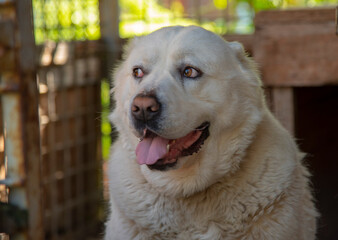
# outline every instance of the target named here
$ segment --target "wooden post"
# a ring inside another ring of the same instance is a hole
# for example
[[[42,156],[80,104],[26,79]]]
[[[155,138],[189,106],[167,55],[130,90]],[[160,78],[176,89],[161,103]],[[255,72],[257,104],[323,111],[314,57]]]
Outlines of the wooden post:
[[[36,63],[36,48],[34,36],[32,1],[25,0],[16,2],[17,25],[19,34],[18,45],[20,48],[18,52],[18,62],[20,67],[19,72],[20,80],[21,112],[23,123],[23,143],[25,155],[26,176],[25,191],[26,192],[28,215],[28,239],[40,240],[44,239],[43,216],[43,209],[41,195],[41,183],[40,168],[41,164],[39,117],[38,111],[39,97],[38,87],[36,77],[37,64]]]
[[[111,68],[117,57],[121,49],[119,37],[119,21],[118,0],[102,0],[99,5],[100,11],[100,23],[102,39],[104,41],[106,48],[106,53],[108,72],[111,72]]]
[[[293,135],[295,130],[294,125],[294,101],[293,88],[291,87],[275,87],[271,89],[272,97],[272,109],[274,113],[277,118],[286,129]]]

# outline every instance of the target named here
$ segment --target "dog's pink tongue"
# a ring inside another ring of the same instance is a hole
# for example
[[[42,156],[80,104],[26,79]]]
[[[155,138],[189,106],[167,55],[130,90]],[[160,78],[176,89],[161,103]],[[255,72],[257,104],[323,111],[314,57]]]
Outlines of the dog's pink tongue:
[[[157,162],[157,160],[161,159],[167,152],[167,145],[169,141],[170,140],[157,136],[156,137],[152,137],[144,138],[137,146],[136,150],[137,162],[140,164],[144,164],[151,165]]]

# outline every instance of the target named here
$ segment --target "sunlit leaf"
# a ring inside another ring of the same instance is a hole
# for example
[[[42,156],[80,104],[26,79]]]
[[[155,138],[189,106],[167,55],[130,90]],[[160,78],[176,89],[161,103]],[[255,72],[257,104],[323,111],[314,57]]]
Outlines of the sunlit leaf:
[[[216,8],[222,10],[226,8],[227,6],[227,0],[213,0],[213,2]]]

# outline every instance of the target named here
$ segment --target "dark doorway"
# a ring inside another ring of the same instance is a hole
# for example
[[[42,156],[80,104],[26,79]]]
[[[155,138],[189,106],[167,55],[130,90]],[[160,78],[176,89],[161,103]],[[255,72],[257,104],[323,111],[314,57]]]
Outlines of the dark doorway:
[[[295,96],[295,134],[301,150],[308,154],[307,161],[310,166],[310,170],[313,176],[312,178],[313,186],[316,198],[316,205],[320,212],[321,216],[318,222],[318,240],[333,240],[338,239],[338,146],[338,86],[326,86],[324,87],[318,87],[296,88],[294,92]]]

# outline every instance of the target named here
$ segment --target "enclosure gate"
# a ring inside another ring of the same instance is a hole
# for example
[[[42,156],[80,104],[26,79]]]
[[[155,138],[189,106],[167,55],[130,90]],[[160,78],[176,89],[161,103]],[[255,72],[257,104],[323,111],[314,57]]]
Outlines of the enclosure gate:
[[[100,156],[99,146],[100,140],[100,125],[98,119],[100,111],[100,82],[102,78],[101,70],[102,62],[100,41],[64,42],[55,43],[49,42],[37,47],[35,43],[31,1],[0,0],[0,107],[0,175],[0,233],[6,233],[12,239],[87,239],[97,232],[99,208],[101,195],[99,170]]]

